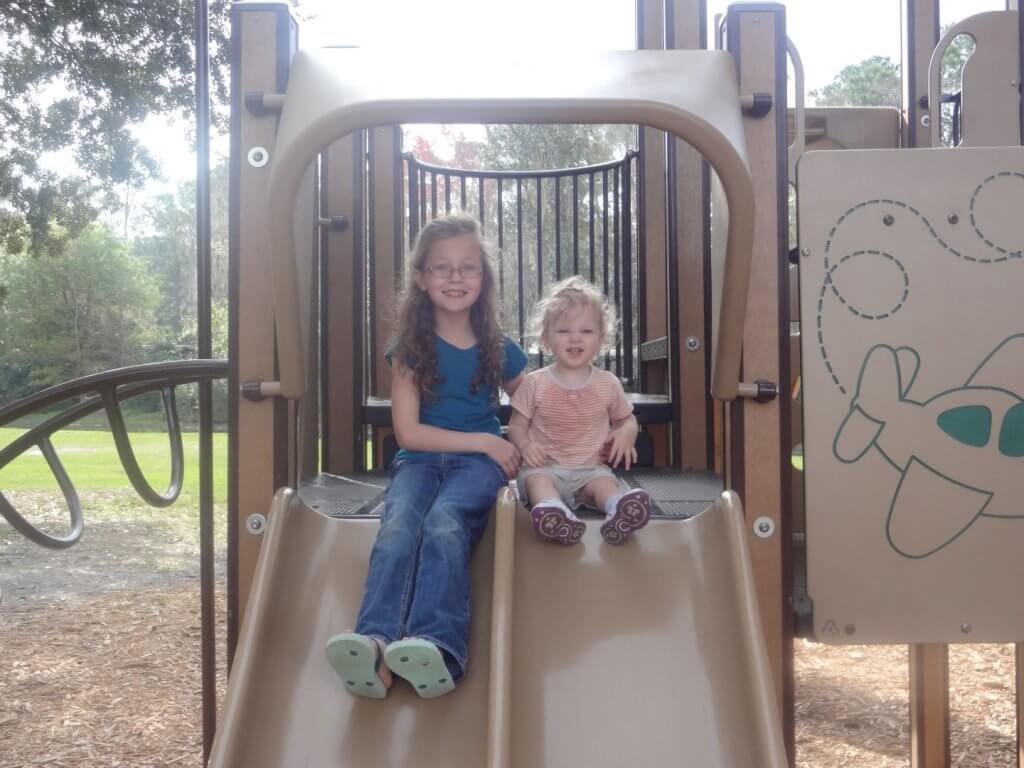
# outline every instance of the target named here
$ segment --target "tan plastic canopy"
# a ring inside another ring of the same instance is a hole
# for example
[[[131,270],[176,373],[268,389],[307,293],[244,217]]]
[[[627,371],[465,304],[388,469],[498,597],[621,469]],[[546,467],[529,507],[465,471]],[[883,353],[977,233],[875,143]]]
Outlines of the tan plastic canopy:
[[[730,53],[714,51],[639,51],[536,53],[489,68],[468,66],[445,78],[410,77],[409,62],[391,52],[350,49],[299,51],[294,57],[271,164],[269,185],[270,235],[274,256],[273,295],[280,368],[280,395],[293,400],[304,396],[305,384],[296,267],[293,255],[293,204],[302,174],[320,150],[349,133],[373,126],[423,122],[522,123],[618,123],[646,125],[672,133],[701,152],[721,180],[729,211],[724,263],[712,265],[716,273],[714,302],[720,309],[717,326],[712,393],[717,399],[732,400],[737,392],[753,233],[754,193],[747,163],[736,73]]]

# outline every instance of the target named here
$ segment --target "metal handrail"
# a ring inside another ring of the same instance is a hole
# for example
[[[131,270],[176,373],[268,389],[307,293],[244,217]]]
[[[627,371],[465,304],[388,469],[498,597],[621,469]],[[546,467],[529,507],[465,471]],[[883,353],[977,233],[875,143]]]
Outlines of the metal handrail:
[[[32,448],[39,448],[46,460],[68,506],[71,523],[70,531],[62,536],[51,535],[33,525],[19,513],[0,491],[0,514],[17,530],[35,543],[48,548],[60,549],[70,547],[78,541],[84,528],[84,517],[77,491],[62,464],[50,439],[55,432],[100,409],[106,412],[121,464],[136,492],[151,506],[165,507],[175,502],[182,488],[184,463],[180,424],[173,392],[178,385],[227,377],[228,371],[227,360],[190,360],[137,365],[85,376],[44,390],[0,409],[0,427],[70,398],[86,397],[16,438],[0,450],[0,470]],[[161,493],[153,489],[143,474],[131,445],[121,408],[121,401],[153,391],[160,391],[164,408],[171,453],[171,477],[166,491]]]

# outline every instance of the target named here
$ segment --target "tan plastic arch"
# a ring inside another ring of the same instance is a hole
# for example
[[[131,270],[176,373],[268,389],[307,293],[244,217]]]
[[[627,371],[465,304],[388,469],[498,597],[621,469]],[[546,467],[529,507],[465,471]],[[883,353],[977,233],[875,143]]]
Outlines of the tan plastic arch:
[[[730,53],[714,51],[628,51],[535,54],[488,68],[468,66],[447,76],[417,77],[407,60],[388,52],[353,49],[325,49],[295,54],[271,164],[269,185],[270,233],[274,255],[273,294],[280,372],[280,395],[295,400],[305,393],[305,381],[296,271],[293,249],[293,202],[302,174],[320,149],[354,131],[373,126],[415,122],[528,123],[631,123],[651,126],[674,134],[701,152],[721,179],[729,208],[727,244],[723,263],[712,266],[724,278],[715,281],[719,313],[711,394],[722,400],[732,400],[737,392],[753,233],[754,193],[747,162],[736,73]]]

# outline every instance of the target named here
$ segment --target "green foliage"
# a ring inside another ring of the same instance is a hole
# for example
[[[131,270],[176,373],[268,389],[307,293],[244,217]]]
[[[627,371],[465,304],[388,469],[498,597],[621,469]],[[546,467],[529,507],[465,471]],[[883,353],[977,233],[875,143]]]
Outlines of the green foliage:
[[[153,113],[190,113],[194,109],[193,44],[195,32],[194,3],[181,0],[137,0],[115,3],[92,0],[69,0],[53,3],[12,0],[0,14],[0,180],[0,198],[7,202],[0,214],[0,244],[10,253],[59,254],[114,198],[114,191],[123,185],[138,186],[158,173],[155,161],[130,133],[130,126]],[[210,0],[210,40],[212,93],[222,123],[227,100],[228,32],[228,0]],[[85,175],[65,178],[43,168],[39,162],[44,153],[62,151],[74,159]]]
[[[864,60],[858,64],[846,66],[835,77],[832,82],[820,89],[808,92],[809,101],[818,106],[882,106],[899,107],[901,99],[901,87],[900,65],[883,56],[875,56]]]
[[[597,164],[621,158],[627,149],[636,144],[636,128],[631,125],[543,125],[513,124],[509,125],[490,125],[486,127],[486,140],[479,148],[483,168],[499,170],[545,170]]]
[[[0,402],[14,400],[28,392],[91,373],[140,362],[156,335],[153,311],[157,303],[157,289],[139,259],[107,228],[96,223],[84,229],[63,254],[32,257],[25,253],[2,256],[0,274],[9,287],[0,311],[3,345],[0,360]]]

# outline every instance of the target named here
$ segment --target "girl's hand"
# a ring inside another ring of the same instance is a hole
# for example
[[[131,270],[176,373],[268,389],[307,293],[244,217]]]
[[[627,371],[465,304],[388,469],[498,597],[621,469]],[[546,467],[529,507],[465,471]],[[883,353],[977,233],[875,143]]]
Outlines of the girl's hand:
[[[547,463],[547,457],[543,449],[535,443],[531,442],[526,445],[522,451],[523,462],[528,466],[534,468],[541,467]]]
[[[521,459],[518,449],[509,441],[495,435],[483,435],[484,441],[481,446],[481,451],[498,463],[509,479],[515,477],[518,471]]]
[[[605,443],[608,464],[615,469],[621,460],[624,464],[624,469],[628,471],[638,458],[634,445],[638,430],[634,422],[623,425],[611,431]]]

